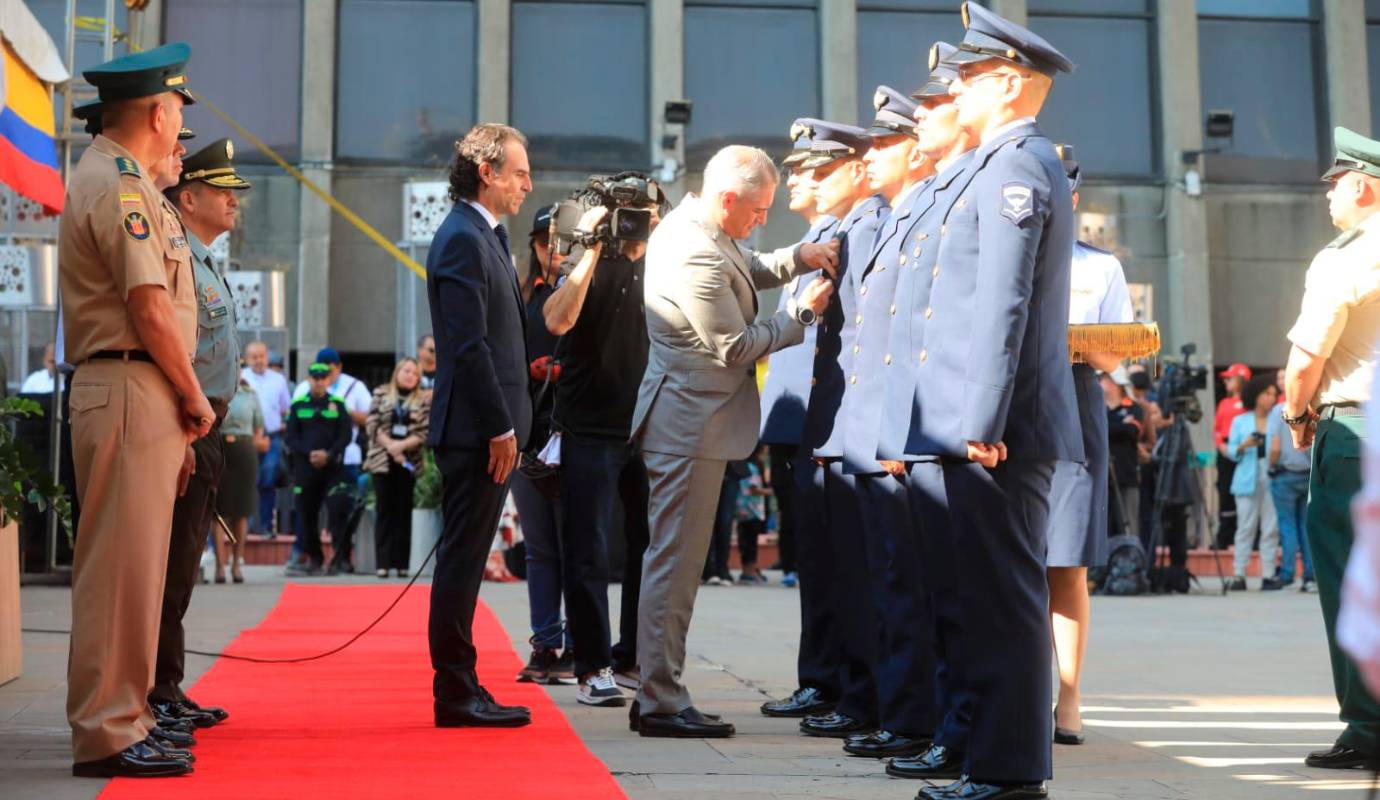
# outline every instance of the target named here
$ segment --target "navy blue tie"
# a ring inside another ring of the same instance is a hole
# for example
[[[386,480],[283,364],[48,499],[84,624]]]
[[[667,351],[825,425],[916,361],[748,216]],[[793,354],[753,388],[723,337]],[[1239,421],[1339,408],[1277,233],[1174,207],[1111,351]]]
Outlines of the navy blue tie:
[[[502,244],[506,255],[511,256],[511,247],[508,233],[505,226],[501,223],[494,227],[495,232]]]

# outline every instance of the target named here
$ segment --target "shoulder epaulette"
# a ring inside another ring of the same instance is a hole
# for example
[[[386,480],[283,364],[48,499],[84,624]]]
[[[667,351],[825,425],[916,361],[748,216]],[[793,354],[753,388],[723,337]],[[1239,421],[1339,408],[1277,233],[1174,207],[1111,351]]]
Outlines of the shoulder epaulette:
[[[1329,243],[1325,248],[1332,249],[1340,249],[1346,246],[1360,236],[1362,232],[1361,227],[1355,227],[1341,234]]]
[[[114,160],[120,175],[126,175],[137,178],[141,177],[141,173],[137,163],[133,159],[125,157],[115,157]]]

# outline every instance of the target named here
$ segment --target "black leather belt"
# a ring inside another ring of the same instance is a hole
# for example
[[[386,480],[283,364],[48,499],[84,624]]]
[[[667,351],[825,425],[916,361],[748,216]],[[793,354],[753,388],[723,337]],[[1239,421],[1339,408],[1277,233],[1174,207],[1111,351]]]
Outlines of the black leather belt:
[[[217,422],[223,421],[228,411],[228,402],[217,398],[208,398],[208,402],[216,416]]]
[[[1325,420],[1337,417],[1360,417],[1365,415],[1365,410],[1362,404],[1358,403],[1341,403],[1337,404],[1329,404],[1321,406],[1319,410],[1319,418]]]
[[[89,355],[88,360],[100,359],[113,360],[138,361],[144,362],[152,364],[156,363],[153,357],[147,351],[141,350],[101,350]]]

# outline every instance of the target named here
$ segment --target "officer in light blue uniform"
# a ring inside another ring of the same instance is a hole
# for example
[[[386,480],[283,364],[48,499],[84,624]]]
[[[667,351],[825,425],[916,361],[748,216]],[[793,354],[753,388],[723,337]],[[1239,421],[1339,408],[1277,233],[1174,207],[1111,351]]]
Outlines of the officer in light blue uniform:
[[[800,590],[801,627],[797,666],[798,686],[791,696],[762,704],[762,714],[777,717],[800,717],[831,712],[840,692],[842,650],[830,599],[833,577],[828,541],[808,536],[819,529],[805,520],[823,513],[823,498],[811,477],[815,468],[808,448],[800,448],[813,370],[817,326],[809,326],[802,343],[771,353],[761,399],[761,443],[767,444],[772,467],[772,485],[776,491],[783,537],[793,535]],[[812,223],[802,241],[817,243],[832,238],[840,220],[817,211],[812,185],[799,185],[812,180],[811,171],[800,166],[811,155],[817,119],[799,118],[791,126],[793,149],[781,165],[792,172],[787,180],[792,208]],[[793,297],[798,301],[817,273],[796,277],[782,290],[777,310],[785,310]]]
[[[876,618],[872,611],[866,556],[857,539],[857,502],[852,476],[842,472],[843,427],[839,413],[852,361],[854,339],[861,320],[857,310],[861,276],[887,208],[884,198],[866,194],[865,176],[852,191],[851,207],[844,211],[835,235],[841,242],[834,297],[819,322],[811,392],[807,406],[803,445],[812,449],[816,464],[813,479],[825,489],[826,509],[805,522],[830,542],[835,573],[833,603],[843,647],[841,694],[834,713],[803,719],[800,730],[808,735],[840,738],[873,730],[878,718],[875,672],[877,649]],[[816,125],[812,156],[801,165],[814,170],[820,193],[821,211],[828,212],[832,182],[862,175],[862,156],[873,142],[862,127],[826,121]]]
[[[1050,642],[1045,557],[1050,488],[1056,460],[1083,461],[1082,433],[1066,347],[1074,222],[1070,189],[1058,156],[1034,119],[1057,72],[1072,72],[1073,64],[1043,38],[970,1],[962,6],[966,38],[950,60],[960,66],[954,86],[961,124],[982,139],[968,166],[937,196],[934,211],[940,220],[936,263],[924,340],[903,355],[916,363],[915,395],[905,451],[912,456],[939,456],[947,512],[922,528],[925,555],[936,570],[951,574],[957,641],[947,652],[948,664],[972,699],[972,719],[962,781],[921,791],[922,798],[1045,798],[1044,781],[1052,775]]]
[[[937,196],[961,176],[971,159],[974,138],[959,128],[949,86],[957,75],[956,66],[943,61],[957,49],[939,41],[930,50],[931,73],[928,82],[911,96],[920,102],[914,115],[919,123],[917,147],[935,162],[936,174],[907,201],[902,202],[884,228],[877,257],[899,272],[882,361],[882,379],[875,392],[882,400],[869,422],[859,418],[854,424],[860,448],[873,447],[875,456],[906,481],[910,530],[919,537],[920,575],[929,594],[931,615],[911,620],[915,638],[932,641],[934,652],[932,681],[938,719],[931,746],[919,755],[893,758],[887,765],[888,775],[931,780],[960,776],[967,744],[970,702],[949,665],[946,650],[957,641],[957,611],[954,607],[954,576],[934,567],[939,560],[928,556],[926,548],[935,548],[949,532],[947,521],[939,530],[923,531],[923,524],[935,525],[935,514],[924,515],[942,491],[937,458],[906,455],[904,448],[912,416],[916,362],[904,356],[922,343],[934,314],[929,291],[938,274],[936,247],[941,221],[935,210]],[[928,476],[926,491],[913,491],[918,479]]]
[[[875,456],[887,335],[894,307],[896,282],[903,258],[891,218],[905,212],[934,172],[933,162],[916,154],[915,101],[890,87],[880,85],[874,93],[875,116],[867,132],[874,144],[867,156],[871,189],[881,189],[896,209],[882,226],[864,267],[853,269],[859,280],[857,315],[861,320],[853,346],[852,367],[835,425],[843,432],[842,471],[856,482],[862,538],[851,543],[864,549],[870,576],[872,612],[879,621],[878,654],[875,671],[879,709],[878,730],[848,738],[843,749],[851,754],[870,757],[911,756],[928,750],[936,726],[935,665],[928,590],[922,578],[917,538],[911,527],[904,483],[883,471]]]

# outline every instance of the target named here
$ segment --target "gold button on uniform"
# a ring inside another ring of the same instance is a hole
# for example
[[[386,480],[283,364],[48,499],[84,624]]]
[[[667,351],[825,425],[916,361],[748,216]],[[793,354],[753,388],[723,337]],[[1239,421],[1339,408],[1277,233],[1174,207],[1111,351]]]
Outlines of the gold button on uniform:
[[[920,361],[923,362],[927,360],[927,350],[921,349],[919,356]]]
[[[868,288],[867,286],[863,286],[860,291],[860,295],[864,296],[867,294]]]
[[[850,384],[856,385],[857,381],[857,377],[858,376],[854,375],[850,377]]]
[[[887,354],[884,358],[884,363],[889,366],[892,362],[892,358],[890,354]]]
[[[925,241],[928,237],[928,233],[921,233],[916,236],[916,241]]]
[[[966,205],[966,198],[960,199],[956,202],[955,207],[957,209],[963,209]]]
[[[924,314],[927,320],[931,318],[933,314],[933,311],[932,307],[927,307]]]
[[[860,346],[855,344],[853,348],[853,352],[856,354],[860,352]]]
[[[890,312],[891,316],[895,316],[897,310],[895,305],[893,304],[890,308]]]
[[[899,260],[899,264],[903,266],[906,262],[906,256],[904,253],[900,255]]]
[[[940,273],[939,267],[936,265],[932,271],[932,276],[937,278]]]
[[[920,246],[916,246],[913,252],[913,256],[918,258],[921,254],[922,250]]]
[[[855,319],[856,324],[860,326],[862,324],[863,320],[863,316],[860,314],[858,314]]]

